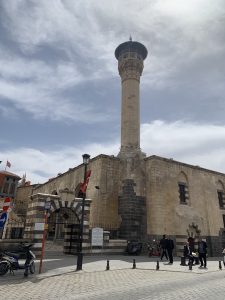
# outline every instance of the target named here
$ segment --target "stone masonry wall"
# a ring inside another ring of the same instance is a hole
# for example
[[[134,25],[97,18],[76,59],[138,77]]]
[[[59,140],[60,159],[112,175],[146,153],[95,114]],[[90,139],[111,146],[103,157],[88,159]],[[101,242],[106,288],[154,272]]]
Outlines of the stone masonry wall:
[[[188,235],[187,231],[193,223],[200,231],[202,236],[206,238],[210,244],[210,248],[213,254],[220,250],[221,244],[219,238],[219,233],[224,226],[223,219],[224,209],[220,209],[219,204],[217,190],[225,187],[225,175],[220,173],[215,172],[204,169],[197,166],[196,167],[168,159],[161,158],[156,156],[153,156],[146,159],[146,191],[147,213],[147,231],[150,236],[161,236],[165,234],[177,237],[178,242],[180,238],[180,248],[183,247],[185,239]],[[187,204],[180,204],[178,182],[185,180],[188,187],[188,195]]]
[[[104,155],[100,155],[90,160],[88,167],[92,172],[87,189],[87,198],[93,199],[92,200],[90,211],[90,227],[102,227],[106,230],[117,230],[120,224],[120,220],[118,214],[118,196],[120,172],[120,160],[116,157]],[[26,195],[27,201],[33,201],[30,199],[31,193],[35,194],[39,193],[50,194],[56,194],[61,195],[64,189],[74,192],[77,185],[81,182],[83,182],[84,172],[84,168],[83,164],[68,170],[68,171],[58,176],[35,188]],[[25,193],[25,187],[21,189],[19,196]],[[97,185],[98,189],[95,188]]]

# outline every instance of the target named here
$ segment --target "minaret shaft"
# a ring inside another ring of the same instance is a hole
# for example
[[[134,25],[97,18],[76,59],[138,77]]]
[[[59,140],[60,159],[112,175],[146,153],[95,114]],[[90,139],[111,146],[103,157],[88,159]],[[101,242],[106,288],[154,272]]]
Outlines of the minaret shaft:
[[[132,79],[127,79],[122,81],[122,98],[121,121],[121,152],[128,150],[140,149],[140,108],[139,85],[139,81],[131,78]]]

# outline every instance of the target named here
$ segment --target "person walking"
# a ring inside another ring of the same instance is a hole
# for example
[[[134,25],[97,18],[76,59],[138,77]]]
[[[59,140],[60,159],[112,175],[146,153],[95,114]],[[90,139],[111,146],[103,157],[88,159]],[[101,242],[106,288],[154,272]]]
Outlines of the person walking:
[[[225,266],[225,247],[222,252],[223,260],[224,268]]]
[[[160,240],[161,256],[160,258],[162,262],[163,257],[165,256],[168,261],[167,248],[166,250],[167,243],[167,239],[165,234],[164,234],[162,239]]]
[[[198,251],[200,263],[200,268],[204,266],[204,268],[207,268],[207,257],[206,259],[207,251],[207,246],[206,242],[201,239],[203,238],[199,238],[198,245]]]
[[[173,240],[169,237],[168,237],[166,245],[166,249],[169,257],[169,264],[173,264],[173,254],[174,244]]]

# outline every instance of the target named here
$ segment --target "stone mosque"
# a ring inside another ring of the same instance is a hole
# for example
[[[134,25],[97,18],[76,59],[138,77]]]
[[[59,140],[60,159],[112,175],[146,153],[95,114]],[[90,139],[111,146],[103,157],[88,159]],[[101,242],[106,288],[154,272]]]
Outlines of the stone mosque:
[[[92,172],[87,189],[85,207],[85,215],[83,245],[87,252],[93,251],[91,244],[91,230],[96,227],[104,228],[104,244],[102,248],[95,251],[124,251],[127,240],[137,240],[144,243],[158,241],[165,234],[171,237],[175,244],[175,255],[181,255],[186,238],[192,237],[194,241],[200,236],[207,241],[210,256],[219,255],[225,242],[225,174],[154,155],[147,157],[140,147],[140,80],[148,52],[144,44],[130,40],[119,45],[115,51],[115,56],[118,62],[118,69],[121,80],[121,148],[117,157],[101,154],[91,159],[87,168]],[[73,223],[77,223],[73,217],[79,215],[81,204],[81,200],[76,193],[79,183],[83,181],[84,165],[82,164],[41,184],[29,186],[22,186],[17,189],[17,195],[15,201],[15,207],[19,208],[21,213],[26,215],[26,223],[23,237],[34,240],[37,249],[40,249],[43,230],[38,224],[43,221],[45,201],[51,201],[52,205],[49,215],[48,237],[53,240],[64,239],[64,252],[71,253],[73,247],[71,240],[76,240],[76,227],[72,233]]]

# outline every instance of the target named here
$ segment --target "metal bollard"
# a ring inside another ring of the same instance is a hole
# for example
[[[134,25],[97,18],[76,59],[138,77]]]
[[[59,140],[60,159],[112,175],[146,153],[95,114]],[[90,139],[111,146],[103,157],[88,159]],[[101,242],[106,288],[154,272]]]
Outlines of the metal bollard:
[[[220,260],[219,263],[219,269],[222,270],[222,265]]]
[[[24,277],[25,278],[27,278],[29,273],[29,265],[26,260],[25,264]]]
[[[133,261],[133,269],[136,269],[136,262],[134,258]]]
[[[107,261],[106,270],[110,270],[109,261],[108,259]]]
[[[156,266],[156,270],[159,270],[159,261],[157,260]]]
[[[189,263],[189,270],[192,270],[192,260],[190,260]]]
[[[195,265],[199,265],[199,257],[195,257]]]
[[[182,266],[186,266],[186,260],[184,256],[182,256],[181,259],[181,261],[180,265]]]

